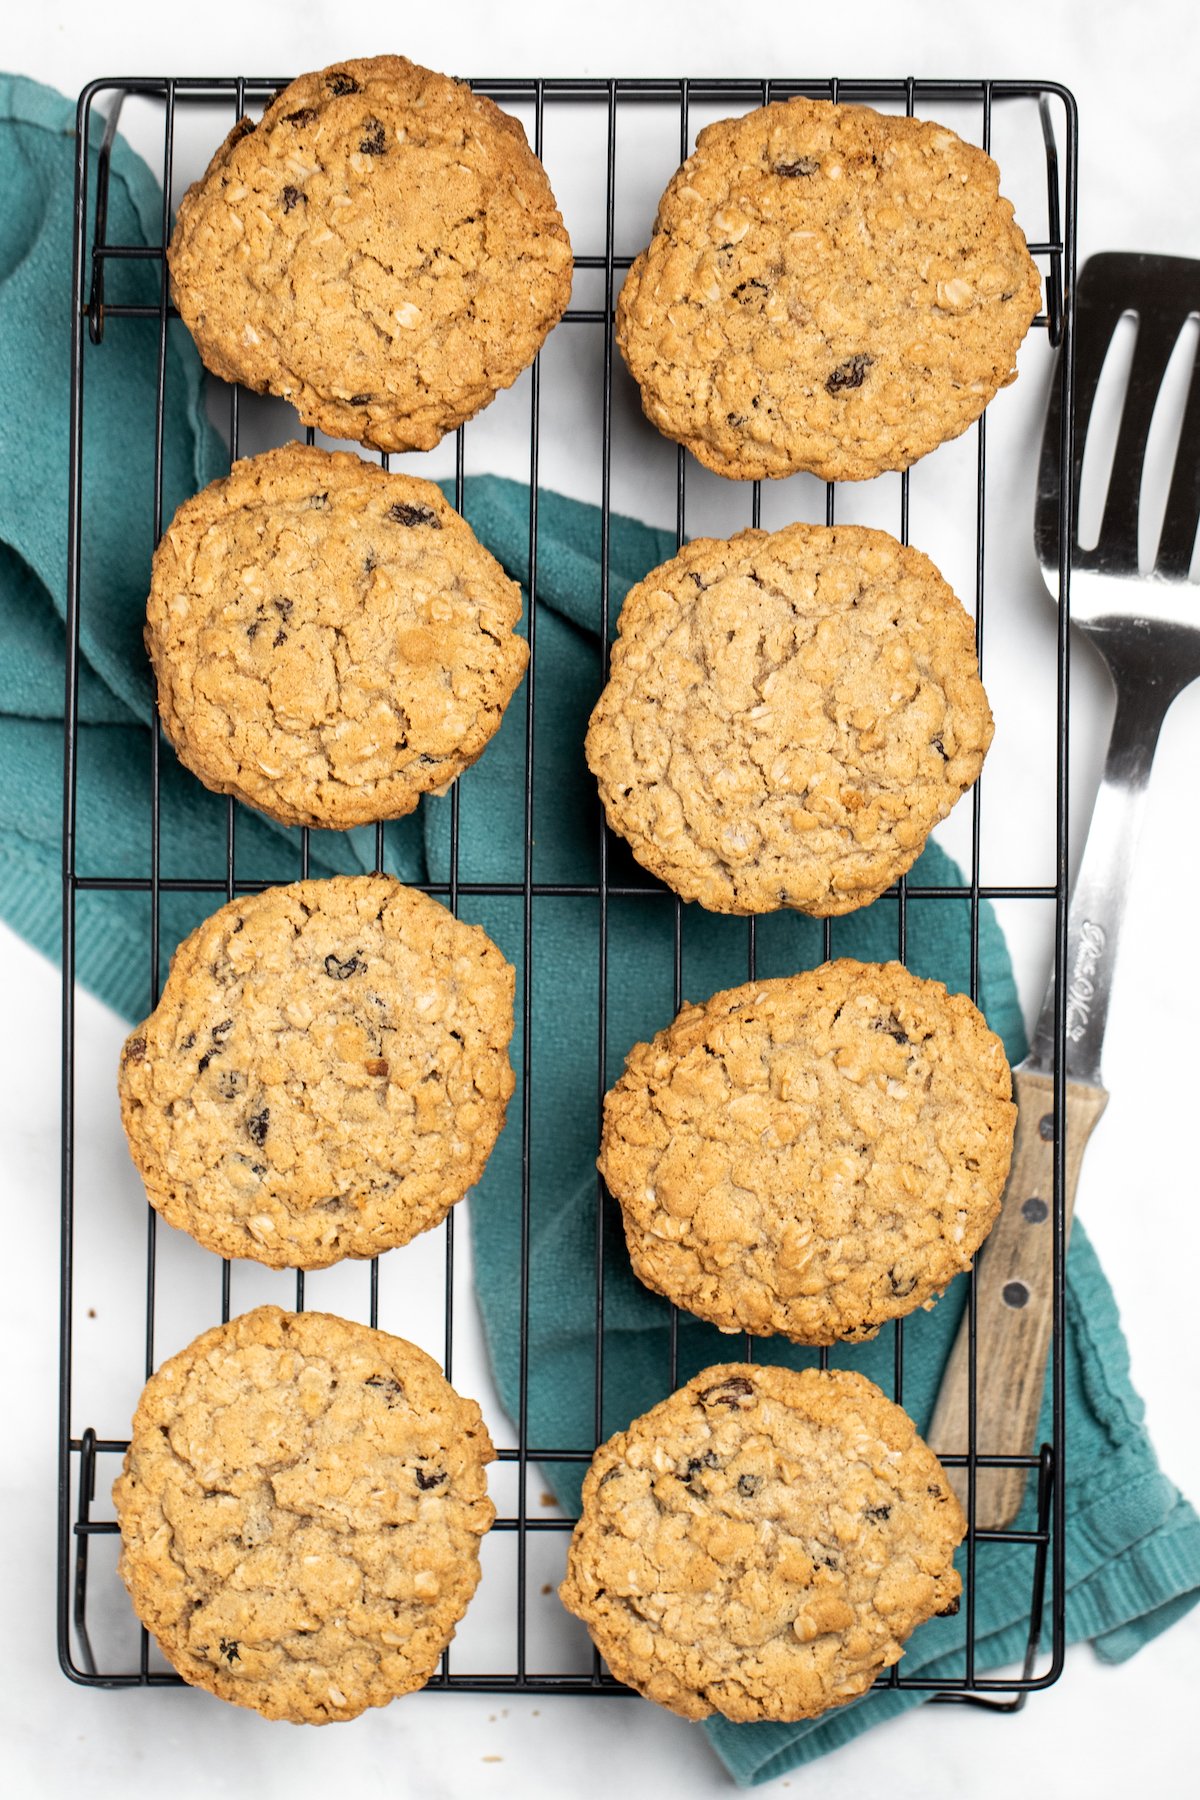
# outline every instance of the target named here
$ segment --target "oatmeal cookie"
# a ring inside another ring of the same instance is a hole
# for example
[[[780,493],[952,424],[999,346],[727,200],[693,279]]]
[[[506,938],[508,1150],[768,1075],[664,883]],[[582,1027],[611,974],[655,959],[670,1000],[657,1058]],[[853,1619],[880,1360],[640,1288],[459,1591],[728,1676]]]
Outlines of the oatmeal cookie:
[[[1004,1048],[970,1000],[895,963],[875,965],[843,959],[795,976],[749,983],[683,1009],[670,1027],[631,1051],[622,1077],[606,1097],[599,1168],[621,1208],[632,1265],[643,1283],[724,1330],[781,1334],[808,1345],[872,1338],[883,1322],[927,1307],[970,1262],[998,1215],[1011,1157],[1016,1112]]]
[[[708,126],[661,198],[652,243],[634,262],[618,299],[617,340],[652,422],[718,474],[738,478],[780,477],[804,469],[828,480],[859,480],[907,466],[975,421],[1000,387],[1015,379],[1015,354],[1040,305],[1040,280],[991,157],[936,123],[882,115],[868,108],[795,98]]]
[[[393,55],[347,62],[297,79],[277,96],[259,123],[241,119],[182,201],[168,254],[173,296],[208,368],[220,377],[291,400],[306,425],[390,451],[428,449],[491,401],[527,367],[567,305],[572,281],[571,247],[544,170],[516,119],[462,84]]]
[[[939,1464],[903,1411],[858,1373],[732,1364],[706,1370],[598,1449],[584,1484],[582,1514],[573,1534],[561,1599],[586,1625],[614,1675],[661,1705],[692,1720],[717,1712],[734,1721],[806,1719],[858,1697],[899,1657],[913,1628],[934,1614],[956,1611],[962,1582],[951,1561],[966,1520]]]
[[[760,913],[790,906],[818,917],[846,913],[875,899],[916,861],[930,830],[976,780],[992,736],[992,718],[979,675],[972,621],[929,559],[876,529],[795,524],[773,533],[749,529],[728,540],[696,540],[634,587],[622,607],[609,680],[591,717],[586,749],[611,828],[628,840],[636,859],[684,898],[725,913]]]
[[[123,1541],[119,1569],[140,1619],[185,1681],[272,1718],[318,1724],[347,1719],[424,1685],[465,1611],[479,1579],[479,1542],[494,1520],[484,1469],[495,1454],[477,1405],[451,1389],[432,1358],[403,1339],[326,1314],[290,1314],[267,1305],[206,1332],[160,1368],[143,1390],[114,1498]]]
[[[156,673],[161,721],[182,762],[212,790],[233,795],[285,824],[343,828],[406,815],[426,792],[441,792],[484,751],[529,660],[527,644],[513,632],[521,613],[521,592],[432,483],[384,470],[355,456],[292,443],[244,461],[181,506],[155,552],[145,640]]]
[[[155,1012],[125,1041],[119,1080],[123,1124],[150,1201],[165,1219],[223,1257],[245,1257],[276,1267],[319,1268],[347,1257],[372,1257],[437,1224],[478,1178],[501,1128],[515,1081],[506,1049],[513,1030],[514,971],[481,928],[460,922],[439,903],[385,875],[305,881],[238,898],[219,909],[179,946]]]

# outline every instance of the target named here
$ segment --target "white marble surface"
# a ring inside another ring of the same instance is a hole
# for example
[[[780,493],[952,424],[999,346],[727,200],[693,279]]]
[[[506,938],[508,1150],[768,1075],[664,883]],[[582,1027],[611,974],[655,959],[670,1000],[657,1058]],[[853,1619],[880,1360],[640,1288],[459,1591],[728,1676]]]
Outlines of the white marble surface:
[[[811,6],[610,4],[600,13],[544,4],[499,8],[472,0],[408,16],[375,0],[168,9],[132,1],[119,7],[41,6],[6,18],[0,61],[73,93],[96,74],[288,72],[386,48],[468,74],[1026,75],[1060,80],[1076,91],[1081,113],[1081,251],[1138,247],[1200,256],[1200,141],[1190,116],[1200,37],[1196,13],[1182,4],[887,5],[863,0],[852,10]],[[701,1797],[730,1787],[700,1733],[642,1703],[417,1696],[336,1732],[293,1732],[187,1692],[97,1693],[66,1684],[53,1654],[55,1341],[57,1317],[58,973],[2,929],[7,1017],[0,1095],[11,1244],[5,1334],[11,1371],[3,1474],[7,1670],[0,1697],[12,1793],[119,1795],[316,1795],[338,1782],[362,1794],[453,1796],[651,1795],[667,1785]],[[1193,1025],[1200,986],[1183,927],[1200,872],[1193,778],[1200,727],[1200,690],[1177,704],[1163,738],[1119,971],[1105,1069],[1113,1099],[1090,1148],[1079,1202],[1122,1305],[1137,1382],[1164,1465],[1193,1497],[1200,1496],[1191,1311],[1198,1233],[1190,1141]],[[1200,1672],[1200,1618],[1194,1615],[1121,1669],[1102,1668],[1085,1648],[1069,1653],[1064,1679],[1013,1720],[933,1707],[877,1731],[775,1788],[820,1789],[831,1800],[885,1789],[897,1797],[1077,1796],[1172,1795],[1185,1790],[1184,1755]],[[1045,843],[1046,644],[1050,623],[1028,549],[1028,448],[1037,441],[1036,407],[1017,407],[1021,383],[993,409],[1002,464],[990,591],[1002,597],[989,617],[989,680],[1001,724],[990,767],[989,839],[1001,864],[1033,880]],[[116,1219],[130,1183],[110,1095],[120,1022],[85,995],[79,1002],[79,1125],[95,1151],[89,1200],[99,1220]],[[1096,777],[1108,713],[1102,682],[1081,662],[1073,718],[1074,806],[1083,817]],[[1048,921],[1006,919],[1027,1012],[1035,1007],[1049,954]],[[553,483],[587,495],[587,473],[565,439],[553,443]],[[949,531],[944,509],[930,500],[926,536]],[[1024,384],[1027,396],[1045,374],[1034,357]],[[124,1256],[119,1232],[96,1257]]]

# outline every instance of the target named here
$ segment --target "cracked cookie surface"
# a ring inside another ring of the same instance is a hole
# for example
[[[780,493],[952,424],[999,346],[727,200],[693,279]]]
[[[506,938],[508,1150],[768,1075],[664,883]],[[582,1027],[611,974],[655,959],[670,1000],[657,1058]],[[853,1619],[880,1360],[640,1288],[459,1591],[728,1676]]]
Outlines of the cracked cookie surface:
[[[732,1364],[709,1368],[599,1448],[587,1477],[560,1598],[586,1625],[614,1675],[650,1699],[692,1720],[718,1712],[735,1721],[804,1719],[855,1698],[900,1657],[911,1630],[936,1613],[956,1610],[961,1580],[951,1561],[966,1524],[940,1465],[904,1412],[858,1373]]]
[[[514,971],[482,928],[460,922],[441,904],[386,875],[309,880],[233,900],[210,917],[179,946],[155,1012],[125,1042],[118,1076],[123,1124],[150,1202],[163,1217],[221,1256],[250,1258],[274,1267],[319,1268],[348,1257],[372,1257],[436,1225],[479,1177],[501,1128],[515,1082],[506,1049],[513,1030]]]
[[[122,1534],[121,1574],[139,1618],[186,1681],[271,1718],[318,1724],[347,1719],[425,1684],[466,1609],[479,1579],[479,1541],[494,1519],[484,1469],[495,1454],[477,1405],[454,1392],[431,1357],[403,1339],[325,1314],[288,1314],[268,1305],[206,1332],[156,1371],[141,1395],[114,1500]]]
[[[998,390],[1015,378],[1015,354],[1040,304],[1040,280],[991,158],[941,125],[796,97],[708,126],[660,200],[652,242],[635,260],[618,299],[616,337],[651,422],[717,473],[736,478],[780,477],[804,469],[828,480],[859,480],[907,466],[975,421]]]
[[[276,97],[259,123],[240,120],[181,203],[168,255],[174,299],[207,367],[222,378],[290,399],[306,425],[390,451],[428,449],[487,404],[528,366],[568,302],[572,277],[571,247],[545,173],[517,120],[466,86],[397,56],[348,61],[295,80]]]
[[[529,660],[526,642],[513,631],[521,614],[521,592],[432,483],[384,470],[353,455],[292,443],[244,461],[181,506],[155,551],[145,639],[155,671],[162,724],[180,758],[209,788],[235,796],[286,824],[344,828],[407,814],[425,792],[441,792],[484,751]]]
[[[630,590],[621,612],[609,679],[590,720],[586,749],[610,826],[628,841],[636,859],[683,897],[721,913],[757,913],[789,906],[820,917],[845,913],[878,897],[918,856],[930,831],[978,776],[994,727],[979,674],[971,619],[928,558],[876,529],[795,524],[773,533],[749,529],[728,540],[696,540]]]
[[[895,964],[875,965],[843,959],[795,976],[745,984],[683,1009],[670,1027],[630,1052],[624,1074],[606,1096],[599,1167],[621,1210],[633,1269],[644,1284],[724,1330],[783,1334],[807,1345],[872,1338],[884,1322],[930,1306],[954,1276],[967,1268],[997,1216],[1010,1163],[1016,1112],[1004,1048],[970,1000]]]

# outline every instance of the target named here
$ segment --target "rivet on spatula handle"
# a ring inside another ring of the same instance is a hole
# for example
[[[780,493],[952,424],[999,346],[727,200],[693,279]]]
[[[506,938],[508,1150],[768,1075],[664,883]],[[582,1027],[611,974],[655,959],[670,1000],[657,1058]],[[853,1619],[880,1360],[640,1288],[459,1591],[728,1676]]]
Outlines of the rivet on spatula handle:
[[[1018,1115],[1014,1152],[1000,1216],[979,1256],[976,1278],[976,1452],[981,1455],[1018,1455],[1034,1449],[1053,1322],[1052,1214],[1054,1131],[1052,1076],[1018,1067],[1013,1073]],[[939,1456],[968,1453],[968,1319],[965,1313],[945,1373],[926,1439]],[[1103,1089],[1069,1082],[1066,1091],[1065,1226],[1069,1234],[1083,1150],[1109,1098]],[[1023,1468],[977,1470],[975,1524],[982,1529],[1001,1529],[1010,1524],[1020,1508],[1028,1472]],[[946,1472],[965,1509],[967,1500],[967,1469],[959,1466]]]

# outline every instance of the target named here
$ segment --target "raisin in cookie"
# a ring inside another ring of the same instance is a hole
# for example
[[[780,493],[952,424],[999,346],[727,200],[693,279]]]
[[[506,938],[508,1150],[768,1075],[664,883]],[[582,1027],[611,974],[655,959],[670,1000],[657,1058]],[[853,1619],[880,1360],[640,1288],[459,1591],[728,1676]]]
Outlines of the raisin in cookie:
[[[903,1411],[858,1373],[734,1364],[709,1368],[598,1449],[587,1477],[560,1598],[584,1622],[615,1676],[676,1713],[695,1720],[717,1712],[734,1721],[805,1719],[855,1698],[900,1657],[911,1630],[933,1614],[956,1610],[961,1580],[951,1561],[966,1524],[940,1465]]]
[[[879,965],[840,960],[796,976],[750,983],[684,1008],[670,1027],[631,1051],[622,1077],[606,1097],[599,1168],[622,1209],[631,1263],[642,1282],[725,1331],[774,1332],[811,1345],[872,1337],[883,1322],[926,1307],[970,1261],[997,1217],[1011,1156],[1016,1111],[1003,1047],[969,999],[894,963]]]
[[[1040,305],[1040,280],[990,157],[938,124],[798,97],[710,125],[661,198],[652,243],[634,262],[619,297],[616,338],[654,424],[718,474],[740,478],[780,477],[804,469],[830,480],[858,480],[907,466],[976,420],[999,388],[1015,378],[1015,353]]]
[[[521,592],[433,484],[368,464],[356,456],[293,443],[244,461],[181,506],[155,553],[146,629],[164,728],[181,759],[209,788],[235,796],[286,824],[342,828],[410,813],[424,792],[441,792],[483,752],[527,664],[527,644],[513,632],[521,611]]]
[[[486,405],[530,363],[567,304],[573,275],[570,244],[546,177],[517,120],[465,86],[397,56],[350,61],[294,81],[277,96],[259,123],[239,121],[181,204],[168,255],[174,299],[207,367],[222,378],[292,400],[305,424],[387,450],[427,449]]]
[[[755,913],[790,907],[819,916],[845,913],[874,899],[915,862],[929,832],[977,777],[992,736],[992,718],[979,676],[972,621],[927,557],[878,530],[794,524],[777,532],[745,531],[728,541],[697,540],[630,590],[622,609],[608,683],[592,715],[586,749],[611,827],[627,839],[637,860],[681,895],[720,913]]]
[[[484,1469],[495,1454],[477,1405],[453,1391],[430,1356],[402,1339],[325,1314],[289,1314],[268,1305],[206,1332],[159,1369],[143,1390],[114,1497],[123,1543],[119,1569],[140,1619],[185,1681],[272,1718],[318,1724],[347,1719],[424,1685],[465,1611],[479,1579],[479,1541],[494,1520]]]
[[[119,1072],[123,1124],[150,1201],[165,1219],[220,1255],[312,1270],[349,1257],[372,1257],[437,1224],[478,1178],[501,1128],[515,1081],[506,1050],[513,1028],[514,970],[480,927],[461,923],[438,902],[378,875],[305,881],[236,899],[211,916],[178,947],[158,1007],[125,1043]]]

